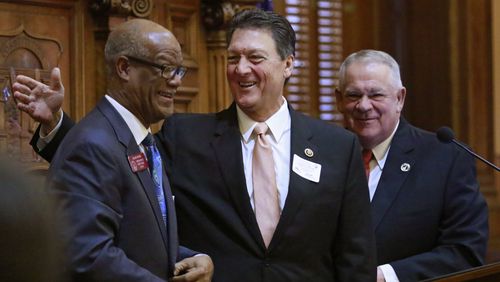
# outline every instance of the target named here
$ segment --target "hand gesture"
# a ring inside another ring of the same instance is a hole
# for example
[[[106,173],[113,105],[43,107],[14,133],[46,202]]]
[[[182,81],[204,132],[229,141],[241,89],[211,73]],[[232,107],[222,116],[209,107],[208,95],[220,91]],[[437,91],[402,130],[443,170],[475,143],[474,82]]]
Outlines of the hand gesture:
[[[64,88],[61,81],[60,69],[56,67],[52,70],[50,78],[50,86],[46,85],[41,82],[27,76],[19,75],[16,77],[16,81],[13,85],[14,95],[18,102],[17,106],[19,110],[24,111],[34,119],[42,124],[42,129],[45,125],[44,131],[50,132],[58,123],[60,116],[60,111],[64,98]]]

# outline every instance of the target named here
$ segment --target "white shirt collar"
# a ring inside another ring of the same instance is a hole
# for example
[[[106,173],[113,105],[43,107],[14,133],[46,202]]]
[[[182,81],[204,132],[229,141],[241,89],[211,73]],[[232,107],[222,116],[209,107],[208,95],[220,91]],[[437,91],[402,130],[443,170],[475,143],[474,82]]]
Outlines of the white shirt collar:
[[[269,128],[271,134],[277,143],[279,143],[285,131],[289,128],[290,120],[290,116],[286,99],[283,97],[284,102],[276,113],[275,113],[265,121]],[[241,134],[245,143],[248,143],[252,134],[254,128],[257,122],[253,120],[240,109],[238,105],[236,105],[237,111],[238,121]]]
[[[144,139],[150,131],[150,128],[146,128],[138,119],[138,118],[114,99],[110,96],[106,94],[105,97],[118,112],[125,122],[132,133],[137,144],[141,144]]]

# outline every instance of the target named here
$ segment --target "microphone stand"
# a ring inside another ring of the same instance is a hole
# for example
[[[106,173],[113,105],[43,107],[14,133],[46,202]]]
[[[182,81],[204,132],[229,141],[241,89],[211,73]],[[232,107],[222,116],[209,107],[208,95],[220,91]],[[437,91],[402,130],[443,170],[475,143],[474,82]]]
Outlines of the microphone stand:
[[[494,164],[485,159],[471,150],[461,143],[457,141],[454,139],[451,140],[451,141],[459,146],[463,149],[465,150],[476,157],[477,158],[493,168],[497,171],[500,171],[499,167],[498,167]]]

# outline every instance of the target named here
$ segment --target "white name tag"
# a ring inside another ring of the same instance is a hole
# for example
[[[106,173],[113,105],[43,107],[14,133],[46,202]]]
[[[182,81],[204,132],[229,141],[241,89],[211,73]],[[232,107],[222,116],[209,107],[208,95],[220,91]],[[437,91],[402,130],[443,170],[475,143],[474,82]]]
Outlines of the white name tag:
[[[318,183],[320,179],[321,167],[321,165],[307,160],[302,158],[295,154],[294,153],[293,159],[292,170],[300,176],[311,181]]]

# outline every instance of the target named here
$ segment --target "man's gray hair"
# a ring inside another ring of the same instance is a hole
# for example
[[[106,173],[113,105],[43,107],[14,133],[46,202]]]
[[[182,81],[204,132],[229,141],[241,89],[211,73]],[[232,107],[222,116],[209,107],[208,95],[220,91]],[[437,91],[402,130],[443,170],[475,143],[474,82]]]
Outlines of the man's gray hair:
[[[369,49],[366,49],[353,53],[346,58],[340,67],[339,74],[339,89],[343,92],[345,85],[345,79],[346,71],[349,66],[354,63],[359,63],[368,64],[373,63],[382,64],[388,66],[392,74],[393,80],[393,85],[396,87],[402,87],[402,84],[399,65],[392,56],[382,51]]]

